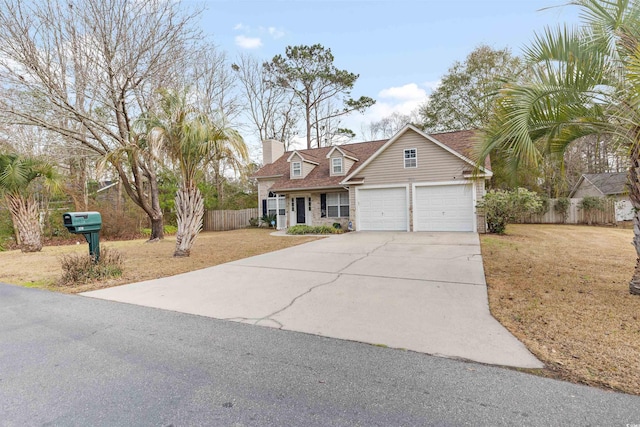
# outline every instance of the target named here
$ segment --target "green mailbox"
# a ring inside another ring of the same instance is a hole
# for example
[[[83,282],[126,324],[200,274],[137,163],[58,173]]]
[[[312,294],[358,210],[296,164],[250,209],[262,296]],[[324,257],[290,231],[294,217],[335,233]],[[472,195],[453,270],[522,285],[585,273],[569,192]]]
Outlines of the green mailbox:
[[[99,261],[100,254],[99,241],[99,232],[102,226],[101,213],[93,211],[91,212],[68,212],[63,214],[63,224],[68,230],[70,232],[74,234],[83,234],[89,245],[89,254],[94,258],[95,262]]]

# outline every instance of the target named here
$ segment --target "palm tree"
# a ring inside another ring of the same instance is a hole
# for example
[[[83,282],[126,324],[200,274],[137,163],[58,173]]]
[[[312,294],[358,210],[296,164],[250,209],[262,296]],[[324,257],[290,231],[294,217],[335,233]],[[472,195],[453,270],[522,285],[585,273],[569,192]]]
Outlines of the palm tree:
[[[59,191],[61,180],[53,165],[42,159],[30,157],[25,157],[15,154],[0,154],[0,192],[4,197],[10,212],[14,226],[18,233],[16,237],[22,252],[36,252],[42,249],[39,206],[36,195],[53,191]]]
[[[639,256],[630,285],[631,294],[640,294],[640,45],[640,0],[573,0],[569,4],[580,7],[581,26],[573,28],[564,26],[553,29],[547,28],[543,34],[537,36],[524,53],[532,72],[526,81],[507,81],[498,93],[491,120],[485,130],[480,150],[481,163],[493,150],[500,149],[507,153],[514,171],[521,165],[537,165],[543,158],[551,156],[561,157],[580,138],[587,135],[609,135],[629,151],[629,181],[630,199],[636,211],[633,243]]]
[[[187,92],[179,93],[165,90],[161,92],[160,110],[145,120],[148,131],[147,136],[153,145],[158,141],[171,162],[179,169],[180,185],[176,195],[175,204],[178,226],[174,256],[179,257],[188,256],[197,236],[201,230],[204,211],[204,200],[197,186],[198,180],[202,178],[204,169],[213,161],[228,161],[233,158],[232,164],[248,158],[247,148],[241,136],[234,130],[217,125],[187,102]]]

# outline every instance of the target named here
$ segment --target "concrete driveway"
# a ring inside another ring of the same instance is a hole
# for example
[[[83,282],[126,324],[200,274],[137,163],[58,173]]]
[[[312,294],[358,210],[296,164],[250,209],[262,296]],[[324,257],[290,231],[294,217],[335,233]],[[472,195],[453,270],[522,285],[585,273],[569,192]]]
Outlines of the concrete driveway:
[[[87,296],[177,311],[222,319],[374,344],[490,364],[534,368],[543,366],[526,348],[491,316],[488,307],[487,293],[478,235],[474,233],[428,233],[356,232],[327,238],[282,250],[176,276],[84,293]]]

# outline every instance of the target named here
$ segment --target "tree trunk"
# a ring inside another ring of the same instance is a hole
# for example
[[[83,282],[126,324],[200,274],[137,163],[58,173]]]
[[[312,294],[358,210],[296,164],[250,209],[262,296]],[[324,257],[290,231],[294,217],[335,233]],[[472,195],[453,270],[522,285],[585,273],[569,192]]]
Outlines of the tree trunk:
[[[305,112],[307,140],[307,149],[311,149],[311,110],[311,105],[309,97],[309,95],[307,92],[305,106],[306,110]]]
[[[636,264],[634,271],[634,273],[629,285],[629,289],[630,293],[636,295],[640,295],[640,211],[636,210],[634,216],[633,223],[634,221],[634,233],[633,244],[636,250],[637,255]]]
[[[42,248],[41,232],[40,228],[38,202],[32,197],[24,197],[20,195],[8,193],[6,197],[14,226],[18,231],[17,241],[20,241],[20,248],[22,252],[39,252]]]
[[[636,142],[632,150],[631,155],[629,173],[629,194],[630,200],[635,210],[634,219],[634,233],[633,244],[636,250],[637,258],[633,276],[629,284],[629,290],[631,294],[640,295],[640,175],[640,142]]]
[[[150,217],[151,225],[151,234],[149,239],[147,242],[151,243],[156,242],[164,238],[163,220],[163,216],[156,218]]]
[[[197,236],[202,229],[204,210],[204,200],[198,188],[197,187],[187,188],[181,186],[176,195],[175,203],[176,209],[178,230],[176,237],[176,248],[174,253],[174,257],[184,257],[188,256]]]
[[[152,227],[150,241],[158,241],[164,239],[163,212],[160,205],[159,188],[156,174],[152,171],[148,171],[149,189],[152,214],[149,216],[152,223]]]
[[[144,180],[142,167],[136,162],[132,161],[131,166],[135,186],[130,182],[126,172],[121,163],[113,162],[112,163],[118,173],[122,187],[134,203],[142,209],[148,217],[151,224],[151,234],[148,242],[155,242],[164,238],[163,219],[163,214],[159,200],[159,193],[156,174],[150,171],[143,171],[147,181]],[[145,194],[145,184],[148,184],[147,188],[149,195]]]

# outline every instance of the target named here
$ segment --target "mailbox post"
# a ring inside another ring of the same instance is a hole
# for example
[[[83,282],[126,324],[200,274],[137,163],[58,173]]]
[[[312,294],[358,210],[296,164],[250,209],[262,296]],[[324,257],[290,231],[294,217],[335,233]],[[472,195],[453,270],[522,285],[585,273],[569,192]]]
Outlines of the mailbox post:
[[[68,212],[63,214],[63,223],[70,233],[83,235],[89,245],[89,253],[96,263],[99,261],[100,254],[99,239],[99,232],[102,226],[101,214],[98,212]]]

